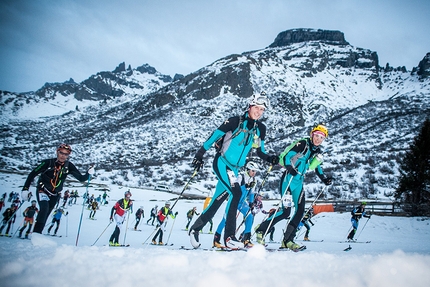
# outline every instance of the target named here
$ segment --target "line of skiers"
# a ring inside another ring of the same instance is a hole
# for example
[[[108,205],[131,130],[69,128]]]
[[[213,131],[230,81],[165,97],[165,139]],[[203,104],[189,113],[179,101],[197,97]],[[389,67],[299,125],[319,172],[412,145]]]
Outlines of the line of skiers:
[[[302,247],[293,241],[305,214],[305,195],[303,184],[305,172],[314,171],[325,185],[332,185],[332,178],[325,175],[321,167],[324,151],[321,145],[328,136],[328,128],[323,124],[318,124],[311,129],[310,136],[299,139],[285,149],[280,155],[267,153],[265,147],[266,127],[260,120],[264,112],[271,104],[264,93],[260,94],[256,93],[251,98],[246,111],[241,115],[228,118],[213,132],[196,153],[191,164],[197,172],[204,166],[203,156],[213,145],[217,151],[213,161],[212,168],[218,180],[213,197],[189,229],[190,243],[195,248],[200,248],[199,233],[206,224],[211,222],[222,203],[227,200],[227,205],[223,219],[218,227],[214,237],[214,243],[221,245],[221,239],[226,248],[237,249],[252,245],[250,233],[254,216],[258,210],[258,197],[252,198],[255,194],[255,175],[259,168],[255,160],[250,161],[251,156],[255,156],[272,167],[279,164],[284,170],[280,179],[279,190],[282,199],[275,211],[256,227],[257,242],[264,243],[265,236],[273,232],[275,224],[284,219],[291,218],[284,232],[281,247],[296,250]],[[39,205],[34,231],[41,234],[48,216],[58,202],[66,177],[70,174],[82,182],[89,181],[95,172],[91,165],[84,175],[68,160],[73,148],[67,144],[61,144],[56,151],[56,158],[43,160],[28,176],[21,193],[23,200],[28,200],[32,196],[28,189],[35,177],[39,175],[37,183],[36,198]],[[110,219],[116,221],[116,228],[109,241],[111,245],[118,245],[120,228],[124,222],[127,211],[132,211],[131,192],[126,192],[124,198],[116,202],[112,209]],[[152,211],[147,223],[158,219],[157,227],[162,225],[166,216],[174,216],[167,205],[158,211],[156,216]],[[245,231],[240,239],[236,239],[236,213],[238,209],[244,216]],[[162,229],[158,228],[157,235],[162,235]],[[352,239],[355,234],[350,234],[347,238]],[[192,223],[189,219],[186,229]],[[295,212],[290,216],[293,206]],[[221,232],[225,232],[222,239]]]

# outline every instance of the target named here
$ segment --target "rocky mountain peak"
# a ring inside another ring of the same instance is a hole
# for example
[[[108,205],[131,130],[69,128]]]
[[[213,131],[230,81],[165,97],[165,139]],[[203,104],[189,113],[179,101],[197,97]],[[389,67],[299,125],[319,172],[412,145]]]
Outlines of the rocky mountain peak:
[[[420,62],[418,66],[418,69],[417,74],[419,75],[421,79],[428,78],[430,75],[430,52],[426,54],[426,55]]]
[[[321,41],[336,45],[346,45],[350,44],[344,39],[344,33],[339,31],[316,29],[306,29],[293,29],[284,31],[278,34],[273,43],[268,47],[270,48],[287,46],[291,44],[310,41]]]

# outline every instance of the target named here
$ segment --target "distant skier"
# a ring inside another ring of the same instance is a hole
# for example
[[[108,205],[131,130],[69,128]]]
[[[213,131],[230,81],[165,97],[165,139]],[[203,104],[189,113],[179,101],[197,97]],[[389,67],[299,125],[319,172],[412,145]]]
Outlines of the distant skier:
[[[303,225],[306,229],[306,231],[304,237],[304,241],[310,241],[309,236],[310,228],[311,230],[309,223],[313,226],[314,226],[314,224],[311,219],[313,215],[313,209],[311,206],[308,211],[305,214],[303,218],[299,224],[297,228],[297,231],[299,231]]]
[[[48,233],[48,235],[55,224],[56,224],[56,227],[54,231],[54,236],[56,235],[59,228],[62,215],[68,216],[68,212],[64,212],[64,209],[61,207],[54,211],[53,218],[50,226],[47,231]]]
[[[19,230],[19,236],[21,239],[22,235],[22,234],[27,225],[29,225],[25,235],[25,238],[28,238],[29,233],[30,234],[34,219],[34,215],[39,212],[38,208],[36,206],[36,200],[32,200],[31,203],[31,205],[25,209],[23,213],[24,219],[24,223],[23,227]]]
[[[197,213],[196,208],[197,207],[194,207],[188,211],[187,214],[187,221],[186,228],[184,229],[188,230],[190,224],[194,215],[194,214],[199,215],[201,214]]]
[[[90,219],[94,219],[94,217],[98,208],[99,208],[99,204],[95,199],[91,204],[91,211],[89,215],[89,216]]]
[[[362,203],[351,211],[351,215],[352,215],[351,219],[352,229],[350,233],[348,235],[347,240],[353,241],[354,236],[358,228],[359,222],[359,220],[363,217],[369,218],[370,220],[371,215],[366,214],[365,208],[366,204],[366,202],[362,202]]]
[[[157,237],[159,237],[158,244],[159,245],[163,245],[163,224],[167,223],[166,217],[170,215],[170,217],[174,219],[178,214],[176,211],[174,215],[172,211],[170,208],[170,203],[166,202],[164,207],[161,207],[157,215],[157,226],[158,230],[154,236],[152,240],[152,244],[157,244]]]
[[[132,212],[132,205],[133,203],[131,199],[130,199],[132,195],[130,191],[126,191],[124,194],[124,198],[117,201],[111,210],[110,220],[113,221],[115,218],[116,224],[116,225],[115,229],[110,238],[109,243],[110,246],[120,246],[119,241],[119,239],[120,231],[122,227],[125,220],[125,216],[127,212]]]
[[[135,221],[136,221],[134,228],[134,230],[137,230],[137,228],[142,218],[144,218],[144,211],[143,206],[139,206],[141,207],[136,211],[135,215],[136,219]]]
[[[57,158],[53,158],[44,160],[34,169],[31,171],[26,180],[21,195],[23,200],[27,200],[29,197],[29,189],[30,185],[36,176],[40,174],[40,176],[37,182],[37,188],[36,197],[39,204],[39,210],[33,232],[38,233],[42,233],[49,215],[59,200],[59,194],[63,188],[64,181],[69,174],[75,177],[78,181],[82,182],[87,181],[90,176],[95,172],[93,167],[90,167],[85,175],[82,175],[75,166],[68,159],[72,151],[71,145],[66,144],[62,144],[56,149]]]
[[[148,225],[151,220],[152,220],[151,226],[152,225],[154,225],[154,221],[156,218],[158,211],[158,205],[155,205],[151,210],[150,214],[150,218],[147,221],[147,223]]]
[[[0,236],[2,236],[2,232],[4,228],[7,225],[5,236],[10,236],[9,233],[11,226],[15,221],[16,217],[16,211],[18,207],[16,204],[11,204],[11,206],[4,211],[3,214],[3,220],[0,229]]]

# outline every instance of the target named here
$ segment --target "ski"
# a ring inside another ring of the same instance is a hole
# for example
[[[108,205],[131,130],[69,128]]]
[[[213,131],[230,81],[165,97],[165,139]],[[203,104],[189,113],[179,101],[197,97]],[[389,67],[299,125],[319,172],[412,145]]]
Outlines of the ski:
[[[339,243],[366,243],[367,244],[372,242],[370,241],[350,241],[346,240],[348,241],[339,241]]]
[[[127,244],[125,245],[107,245],[110,247],[128,247],[131,245]]]
[[[150,245],[157,246],[171,246],[175,245],[172,243],[168,244],[170,243],[162,244],[155,244],[151,242]]]
[[[352,248],[349,244],[349,247],[346,248],[342,251],[348,251],[352,249]]]
[[[288,251],[299,252],[303,251],[307,249],[306,246],[302,246],[296,249],[282,248],[275,249],[271,248],[267,248],[265,249],[269,252],[274,252],[278,251],[283,252]]]
[[[58,235],[52,234],[52,235],[48,233],[44,235],[55,237],[57,237],[61,238],[62,236],[63,235]]]
[[[12,235],[6,234],[5,235],[1,234],[0,235],[0,236],[5,237],[12,237]]]
[[[325,240],[299,240],[297,241],[306,242],[322,242]]]
[[[231,249],[227,247],[221,247],[203,248],[190,248],[183,246],[182,246],[177,250],[193,250],[210,251],[230,252],[239,251],[246,251],[250,248]]]

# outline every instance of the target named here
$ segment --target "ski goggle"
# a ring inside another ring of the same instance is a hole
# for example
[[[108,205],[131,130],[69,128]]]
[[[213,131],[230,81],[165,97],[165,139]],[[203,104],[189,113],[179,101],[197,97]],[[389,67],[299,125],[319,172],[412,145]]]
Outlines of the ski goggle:
[[[251,106],[255,105],[260,106],[265,106],[263,107],[268,108],[270,106],[270,102],[268,98],[264,96],[256,96],[258,97],[254,97],[250,103]]]

